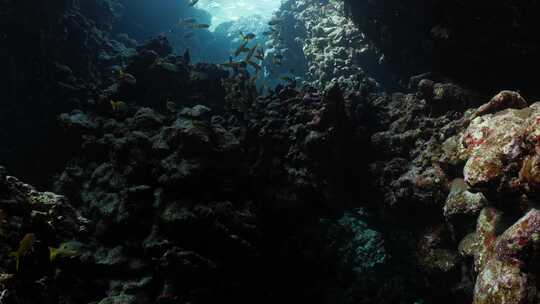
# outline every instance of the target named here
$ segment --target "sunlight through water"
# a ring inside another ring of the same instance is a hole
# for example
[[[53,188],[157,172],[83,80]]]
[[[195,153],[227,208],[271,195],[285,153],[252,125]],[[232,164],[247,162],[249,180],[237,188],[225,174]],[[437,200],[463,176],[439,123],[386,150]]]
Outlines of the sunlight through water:
[[[213,16],[212,21],[211,29],[215,29],[220,23],[237,20],[242,17],[253,15],[260,15],[266,18],[270,18],[273,12],[279,8],[281,0],[206,0],[201,0],[197,3],[196,7],[206,10]]]

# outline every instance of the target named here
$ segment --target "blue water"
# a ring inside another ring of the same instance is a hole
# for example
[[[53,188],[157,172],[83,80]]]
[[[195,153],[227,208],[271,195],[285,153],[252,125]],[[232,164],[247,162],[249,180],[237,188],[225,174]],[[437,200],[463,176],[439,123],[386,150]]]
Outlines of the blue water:
[[[237,20],[243,17],[254,15],[260,15],[266,18],[270,18],[273,12],[279,8],[281,0],[200,0],[195,7],[203,9],[209,12],[213,16],[211,30],[215,29],[220,24],[224,22]]]

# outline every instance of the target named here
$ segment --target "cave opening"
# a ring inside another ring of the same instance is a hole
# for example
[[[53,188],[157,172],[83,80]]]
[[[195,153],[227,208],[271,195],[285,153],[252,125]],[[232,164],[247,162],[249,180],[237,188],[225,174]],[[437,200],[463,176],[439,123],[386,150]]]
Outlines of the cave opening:
[[[201,0],[194,6],[206,11],[212,15],[211,27],[209,28],[212,30],[216,29],[220,24],[232,21],[236,21],[242,18],[253,16],[259,16],[263,19],[269,19],[275,11],[277,11],[282,1],[280,0],[261,0],[257,1],[243,0],[236,1],[222,0]]]

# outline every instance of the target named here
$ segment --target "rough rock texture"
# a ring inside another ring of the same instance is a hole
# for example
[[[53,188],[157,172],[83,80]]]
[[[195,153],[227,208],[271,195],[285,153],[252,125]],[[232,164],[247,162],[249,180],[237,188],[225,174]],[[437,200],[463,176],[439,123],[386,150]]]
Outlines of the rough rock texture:
[[[526,274],[522,273],[519,267],[511,263],[492,259],[488,263],[479,274],[475,288],[475,297],[473,303],[477,304],[486,303],[535,303],[528,300],[527,290],[530,286],[529,279]]]
[[[79,241],[87,239],[89,220],[83,217],[79,211],[71,205],[65,197],[49,192],[41,192],[11,176],[6,175],[5,169],[0,167],[0,235],[2,242],[0,249],[1,260],[0,267],[0,280],[2,288],[1,299],[7,303],[34,303],[37,296],[41,303],[55,303],[62,302],[63,297],[59,292],[68,297],[72,291],[64,292],[64,288],[70,288],[68,281],[76,275],[77,260],[81,259],[85,253],[81,249]],[[49,258],[49,248],[54,247],[65,248],[54,260]],[[13,256],[12,252],[17,252],[18,257]],[[24,238],[30,241],[23,244]]]
[[[110,67],[115,64],[120,64],[132,51],[121,43],[109,39],[109,33],[105,30],[110,27],[114,19],[114,15],[98,20],[92,18],[88,11],[98,11],[100,16],[107,16],[107,10],[95,1],[58,1],[54,3],[39,3],[24,1],[1,1],[0,6],[0,42],[3,46],[0,50],[0,84],[2,91],[2,98],[0,139],[3,143],[0,153],[3,162],[9,162],[12,170],[42,187],[51,183],[45,178],[59,169],[70,152],[56,123],[56,116],[62,112],[83,106],[92,100],[93,89],[106,81],[111,73]],[[51,153],[51,147],[62,146],[66,147]]]
[[[469,275],[473,268],[460,254],[473,251],[474,237],[460,243],[462,238],[474,231],[477,216],[481,209],[488,204],[485,196],[469,191],[459,170],[461,162],[454,153],[445,153],[451,146],[448,139],[463,130],[463,118],[473,115],[467,109],[479,103],[470,91],[447,81],[433,81],[422,75],[411,79],[411,86],[416,87],[416,93],[372,94],[367,97],[367,107],[363,109],[372,131],[371,144],[374,149],[370,166],[373,186],[382,204],[377,207],[381,222],[393,226],[386,231],[387,244],[396,242],[394,254],[400,256],[401,263],[414,264],[417,272],[414,276],[426,278],[424,282],[409,282],[423,291],[418,292],[422,300],[430,303],[467,302],[472,300],[474,281]]]
[[[466,189],[466,185],[463,179],[455,179],[451,185],[450,192],[447,198],[443,210],[445,218],[450,218],[454,216],[461,216],[469,214],[472,216],[477,216],[482,209],[487,203],[487,201],[484,196],[480,193],[472,193]]]
[[[362,219],[347,215],[342,221],[337,220],[346,206],[357,204],[355,196],[343,195],[349,191],[355,192],[355,182],[364,178],[366,164],[356,156],[368,139],[360,133],[361,127],[353,110],[360,100],[354,96],[344,96],[338,85],[331,86],[322,94],[312,88],[278,87],[267,96],[258,98],[253,88],[212,65],[189,65],[182,56],[167,55],[167,42],[157,39],[141,47],[124,70],[125,75],[101,93],[94,109],[73,111],[59,116],[67,135],[77,139],[80,149],[56,182],[56,191],[69,197],[82,213],[93,220],[88,228],[92,238],[84,246],[101,271],[91,277],[101,283],[93,286],[104,296],[93,299],[105,303],[120,301],[156,301],[160,303],[179,300],[206,303],[225,300],[245,303],[262,294],[268,302],[274,301],[330,298],[336,290],[355,292],[343,300],[352,301],[360,296],[374,300],[380,291],[378,281],[389,279],[373,272],[386,263],[382,236]],[[397,280],[382,288],[388,290],[387,303],[399,297]],[[327,236],[341,234],[340,245],[328,243]],[[350,275],[358,277],[358,285],[344,278]],[[317,286],[331,284],[335,288],[321,289]],[[329,223],[321,223],[320,218],[330,216]],[[329,276],[327,269],[340,269]]]
[[[441,165],[445,168],[456,167],[445,173],[462,172],[463,180],[459,180],[460,193],[468,193],[468,208],[452,216],[464,219],[478,213],[479,208],[485,206],[479,214],[475,231],[460,229],[454,237],[464,238],[460,244],[460,251],[463,256],[472,256],[474,263],[474,270],[477,274],[473,300],[475,304],[492,303],[537,303],[536,277],[538,246],[540,229],[539,222],[540,216],[536,203],[536,159],[538,152],[536,145],[538,129],[538,102],[528,106],[524,99],[516,92],[504,91],[496,95],[487,103],[472,111],[461,120],[461,131],[445,140],[446,149],[440,156]],[[454,200],[457,191],[451,190],[445,206],[445,216],[449,217],[447,205]],[[478,204],[480,197],[483,202]]]
[[[472,266],[460,256],[460,252],[473,253],[475,241],[474,231],[478,214],[488,203],[484,194],[474,193],[468,188],[460,171],[464,161],[457,153],[445,153],[456,145],[457,139],[451,137],[462,131],[464,125],[475,113],[467,110],[480,104],[480,99],[470,91],[447,80],[428,73],[413,77],[409,82],[410,93],[372,94],[378,85],[376,81],[365,76],[377,75],[383,69],[376,64],[384,63],[384,57],[380,57],[367,36],[344,16],[342,3],[331,1],[312,2],[306,1],[285,2],[276,18],[287,25],[280,32],[284,46],[293,58],[301,49],[310,70],[310,79],[318,88],[333,82],[340,83],[347,93],[358,100],[351,109],[362,126],[355,127],[366,136],[370,136],[370,145],[357,154],[368,161],[370,169],[370,182],[363,184],[373,204],[369,205],[370,211],[378,214],[377,221],[381,226],[392,226],[384,231],[387,246],[386,250],[393,258],[388,260],[388,265],[401,264],[403,268],[392,275],[403,275],[399,284],[408,291],[399,293],[401,298],[438,303],[449,301],[466,302],[472,299],[475,280],[467,274],[472,271]],[[505,92],[475,115],[509,104],[524,105],[513,93]],[[292,32],[299,38],[292,42],[286,39]],[[470,235],[469,240],[460,244],[460,239],[466,235]],[[424,282],[415,281],[416,276],[425,278]],[[337,40],[333,41],[332,34],[338,33]],[[340,78],[340,70],[347,76]]]
[[[478,116],[472,120],[469,126],[461,136],[461,145],[458,152],[461,156],[467,159],[464,169],[465,182],[473,189],[482,190],[487,193],[492,192],[499,195],[509,195],[513,193],[519,194],[526,193],[534,196],[537,182],[536,158],[537,160],[536,143],[538,131],[539,104],[535,103],[529,107],[521,109],[508,109],[489,114]]]
[[[306,72],[308,81],[316,87],[323,88],[332,80],[336,79],[343,83],[350,82],[357,84],[366,76],[365,72],[381,80],[385,80],[382,74],[382,68],[379,64],[377,54],[372,45],[354,23],[344,15],[343,1],[324,1],[320,4],[304,1],[286,1],[276,15],[281,22],[282,29],[274,40],[279,41],[273,47],[278,50],[284,49],[283,56],[292,63],[284,62],[287,66],[293,66],[300,60],[296,57],[305,58],[307,65]]]

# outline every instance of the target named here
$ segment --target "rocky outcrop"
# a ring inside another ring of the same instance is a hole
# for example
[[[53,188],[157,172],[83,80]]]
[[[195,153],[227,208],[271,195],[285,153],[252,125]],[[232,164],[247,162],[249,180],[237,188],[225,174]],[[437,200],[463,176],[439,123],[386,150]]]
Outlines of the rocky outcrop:
[[[34,303],[36,295],[40,297],[42,303],[58,303],[63,297],[59,293],[69,296],[72,291],[64,291],[71,285],[65,281],[77,275],[76,269],[77,261],[83,259],[86,254],[82,248],[82,242],[89,237],[88,230],[89,220],[83,217],[79,211],[71,205],[66,197],[49,192],[40,192],[31,186],[20,181],[15,177],[7,175],[5,168],[0,168],[0,236],[3,241],[0,248],[1,264],[0,284],[2,288],[1,300],[11,303]]]
[[[441,155],[447,148],[444,144],[446,139],[462,130],[462,122],[459,118],[465,115],[471,115],[467,109],[475,104],[475,99],[472,93],[450,82],[437,82],[424,78],[413,78],[411,84],[417,87],[416,92],[406,94],[400,93],[390,94],[370,94],[363,112],[373,133],[371,137],[371,144],[374,149],[370,169],[372,177],[371,183],[381,205],[375,208],[382,222],[392,226],[386,232],[386,238],[398,242],[391,252],[400,257],[400,264],[412,265],[409,276],[426,278],[426,282],[407,282],[413,288],[425,288],[420,294],[424,302],[443,303],[447,301],[466,302],[471,299],[474,283],[468,276],[469,266],[460,258],[455,234],[474,229],[474,223],[478,213],[487,203],[483,196],[469,192],[462,177],[454,173],[456,169],[452,166],[439,161]],[[438,283],[444,281],[444,286]]]
[[[475,269],[478,273],[474,293],[474,303],[534,303],[536,296],[536,288],[534,284],[536,275],[534,258],[537,254],[537,245],[540,229],[538,225],[539,213],[536,207],[536,167],[535,159],[537,152],[536,145],[538,109],[538,102],[528,106],[524,99],[516,92],[502,91],[489,102],[480,107],[465,121],[466,127],[458,134],[447,140],[448,145],[453,147],[445,153],[454,155],[463,168],[463,175],[468,191],[479,192],[488,199],[488,204],[479,215],[476,228],[467,255],[473,256]],[[475,204],[470,198],[467,204]]]
[[[300,90],[290,86],[279,86],[266,97],[257,97],[255,88],[246,84],[242,78],[229,78],[228,73],[212,65],[191,65],[181,56],[169,55],[166,40],[158,39],[140,47],[114,84],[100,93],[93,109],[77,110],[60,115],[60,122],[68,135],[81,145],[76,156],[57,180],[55,190],[67,196],[83,215],[94,220],[87,227],[93,238],[85,243],[87,253],[101,271],[92,277],[102,283],[94,286],[104,296],[95,299],[105,303],[123,300],[129,302],[147,300],[161,303],[183,299],[191,301],[208,302],[224,299],[243,303],[260,294],[271,294],[267,301],[327,297],[335,290],[368,293],[375,299],[378,289],[373,290],[382,279],[375,271],[386,264],[383,237],[364,216],[349,214],[339,220],[345,206],[356,204],[354,196],[344,195],[344,189],[355,189],[353,181],[364,178],[366,164],[355,156],[366,142],[354,110],[360,100],[352,95],[345,96],[338,85],[332,85],[322,94],[309,86]],[[341,269],[329,278],[324,267]],[[341,239],[340,244],[327,242],[334,234]],[[319,289],[317,284],[333,284],[333,289]],[[367,260],[360,261],[356,254],[360,249]],[[358,277],[354,282],[342,278],[349,275]],[[395,291],[388,299],[400,297]],[[317,256],[324,258],[323,268]],[[303,281],[299,287],[293,283]]]
[[[275,16],[281,23],[282,30],[273,38],[276,42],[273,47],[278,50],[282,50],[285,57],[284,64],[292,68],[300,62],[299,57],[306,61],[306,80],[318,88],[323,88],[332,80],[338,80],[342,83],[358,84],[367,75],[383,80],[387,80],[382,74],[382,68],[379,64],[379,58],[376,51],[364,34],[344,13],[344,4],[340,1],[324,1],[320,3],[312,3],[308,1],[286,1]]]
[[[95,238],[90,249],[93,255],[98,256],[104,271],[99,275],[106,284],[101,287],[106,296],[102,303],[114,302],[121,298],[131,304],[143,301],[165,303],[180,300],[205,302],[220,299],[245,299],[256,294],[243,290],[250,283],[244,279],[255,276],[260,253],[255,246],[260,239],[252,202],[242,197],[242,186],[248,183],[238,135],[223,127],[220,117],[208,107],[213,103],[188,108],[189,100],[175,103],[182,96],[189,96],[189,82],[220,82],[219,72],[200,80],[189,79],[193,69],[176,57],[160,57],[151,49],[142,50],[127,69],[137,80],[136,85],[109,88],[107,98],[96,113],[74,112],[63,116],[69,131],[81,135],[82,141],[79,159],[66,168],[56,185],[58,191],[72,197],[81,211],[95,220],[89,228]],[[112,108],[109,100],[123,100],[121,108]],[[198,101],[213,100],[200,94]],[[248,288],[255,293],[256,287]],[[196,90],[200,84],[191,87]],[[90,122],[81,125],[79,121]]]
[[[0,39],[3,46],[0,52],[0,65],[3,71],[0,76],[3,106],[0,110],[0,140],[4,143],[0,151],[0,157],[4,163],[9,163],[11,170],[28,179],[37,186],[45,186],[51,182],[49,176],[61,167],[70,151],[61,135],[61,130],[57,128],[56,117],[61,112],[84,106],[92,101],[95,87],[107,82],[112,73],[110,67],[115,64],[120,64],[132,51],[121,43],[109,39],[107,29],[111,27],[114,20],[114,14],[102,19],[93,19],[93,14],[85,14],[92,10],[98,10],[103,17],[109,13],[95,1],[82,1],[81,5],[75,1],[60,1],[53,4],[28,1],[1,1],[0,6]],[[51,154],[51,147],[64,147]]]
[[[409,228],[415,225],[422,231],[422,227],[433,226],[420,238],[417,254],[428,276],[444,275],[446,284],[455,283],[452,294],[460,290],[475,303],[533,303],[536,296],[535,280],[536,276],[534,257],[537,256],[538,212],[536,205],[535,167],[537,116],[537,104],[528,105],[517,92],[503,91],[478,108],[465,111],[461,118],[452,120],[437,118],[440,123],[436,133],[425,133],[429,128],[423,127],[423,138],[429,138],[424,144],[417,138],[411,147],[425,147],[420,150],[410,150],[406,155],[401,149],[394,152],[402,154],[400,162],[396,159],[383,165],[388,168],[375,170],[376,175],[383,177],[385,172],[394,172],[400,165],[409,164],[409,168],[397,174],[389,175],[387,182],[382,180],[379,185],[392,185],[397,188],[387,192],[386,201],[393,208],[410,208],[419,203],[424,210],[416,223],[408,223]],[[372,138],[377,145],[382,135],[376,133]],[[474,273],[473,280],[465,278],[467,273]],[[416,120],[426,122],[432,118],[423,117]],[[421,222],[429,213],[430,220]],[[396,144],[402,149],[407,146],[403,144]],[[406,161],[412,156],[416,157],[410,162]],[[400,134],[407,133],[402,128]],[[387,135],[381,138],[392,138]],[[379,165],[375,162],[374,169]]]

